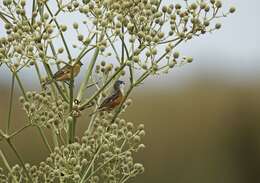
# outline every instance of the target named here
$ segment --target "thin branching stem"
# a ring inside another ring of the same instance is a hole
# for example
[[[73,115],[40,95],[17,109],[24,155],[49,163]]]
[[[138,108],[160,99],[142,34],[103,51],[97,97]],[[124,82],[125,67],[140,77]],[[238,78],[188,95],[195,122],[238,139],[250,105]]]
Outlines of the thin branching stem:
[[[88,175],[90,170],[98,156],[100,152],[102,147],[100,146],[102,145],[100,145],[97,150],[90,163],[82,178],[81,179],[80,183],[82,183],[86,182],[85,179],[87,178],[87,174]]]
[[[18,130],[14,132],[10,135],[7,137],[12,138],[15,136],[19,134],[26,129],[31,126],[33,125],[29,123],[29,124],[26,125]]]
[[[9,134],[10,127],[11,123],[11,119],[13,106],[14,90],[15,84],[15,76],[16,75],[12,74],[11,88],[10,95],[9,104],[8,117],[7,124],[6,133]]]
[[[4,153],[0,150],[0,157],[1,157],[4,164],[11,176],[13,181],[16,183],[18,183],[18,182],[15,176],[14,176],[10,166],[6,158],[5,157]]]
[[[31,25],[33,25],[35,21],[35,17],[33,15],[36,9],[36,0],[33,0],[32,7],[32,11],[31,12],[32,16],[31,21]]]
[[[69,122],[69,127],[68,138],[69,142],[68,143],[70,144],[74,142],[75,138],[76,123],[76,119],[73,115],[73,114],[72,115],[72,121]],[[70,101],[69,99],[70,103],[70,113],[72,113],[73,113],[73,108],[74,96],[73,98],[74,94],[73,96],[74,90],[74,80],[72,76],[72,79],[70,81]],[[72,71],[71,75],[73,76],[73,70],[75,69],[71,69],[71,73]]]
[[[30,175],[25,166],[25,164],[22,158],[11,141],[10,139],[6,139],[6,140],[8,144],[11,148],[15,154],[18,159],[20,163],[23,168],[24,171],[26,175],[29,180],[30,183],[33,183],[33,181]]]
[[[72,57],[70,52],[69,49],[68,45],[65,39],[63,32],[62,32],[59,24],[57,20],[56,21],[56,17],[54,17],[52,12],[51,11],[51,10],[47,4],[46,2],[45,5],[47,9],[47,10],[49,13],[53,18],[56,25],[58,29],[63,43],[68,56],[69,60],[72,61]]]
[[[85,180],[86,183],[93,175],[94,175],[101,169],[105,166],[110,162],[116,158],[118,156],[112,156],[111,158],[106,161],[101,165],[98,167],[92,172],[91,173]]]
[[[18,77],[18,73],[14,72],[12,73],[14,74],[17,81],[20,89],[25,99],[28,100],[26,94],[25,90],[19,76]]]
[[[114,44],[108,34],[105,32],[107,38],[115,54],[115,56],[118,62],[121,63],[121,61],[118,53],[114,45]]]
[[[97,60],[97,59],[100,49],[97,47],[95,50],[95,51],[89,65],[85,75],[84,79],[81,84],[80,87],[77,97],[77,100],[80,101],[81,101],[82,98],[84,93],[85,93],[86,86],[87,86],[89,81],[92,74],[93,69],[95,64]]]
[[[42,129],[40,128],[42,127],[36,126],[38,130],[45,145],[49,152],[51,153],[52,151],[51,147],[48,142],[47,138],[44,133]]]

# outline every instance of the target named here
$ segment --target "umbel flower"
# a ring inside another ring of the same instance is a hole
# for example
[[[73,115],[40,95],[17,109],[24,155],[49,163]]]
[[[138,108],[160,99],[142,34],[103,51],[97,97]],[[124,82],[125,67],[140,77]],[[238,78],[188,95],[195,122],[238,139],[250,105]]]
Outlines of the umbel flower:
[[[141,139],[145,134],[144,127],[141,123],[138,127],[134,127],[133,123],[117,118],[115,122],[110,127],[108,131],[109,121],[109,115],[102,115],[104,116],[95,120],[93,132],[86,132],[79,141],[65,146],[57,147],[54,150],[46,160],[47,161],[41,162],[38,166],[27,164],[25,164],[26,169],[29,173],[34,183],[49,182],[89,182],[93,183],[104,182],[123,182],[143,172],[144,168],[142,164],[134,162],[133,154],[146,147],[141,143]],[[14,179],[18,180],[21,182],[27,182],[29,181],[23,168],[16,164],[6,176],[1,170],[0,173],[0,182],[10,182]]]
[[[4,154],[0,148],[0,158],[4,161],[5,169],[0,168],[0,183],[12,182],[33,183],[51,182],[64,183],[124,183],[144,171],[143,164],[135,162],[134,154],[146,146],[140,141],[145,134],[144,125],[137,126],[132,123],[122,119],[122,115],[133,101],[128,98],[134,89],[142,84],[147,77],[154,75],[165,74],[177,67],[193,62],[193,58],[182,54],[176,49],[180,44],[214,31],[218,30],[223,26],[217,20],[237,11],[233,6],[224,11],[225,8],[221,0],[190,0],[176,1],[150,0],[61,0],[54,1],[48,0],[1,0],[0,5],[0,23],[4,25],[1,29],[5,31],[0,37],[0,67],[6,67],[12,75],[9,110],[6,130],[0,129],[0,141],[5,141],[13,151],[19,161],[19,165],[10,166]],[[15,136],[30,127],[36,127],[49,153],[46,160],[36,165],[26,164],[13,143]],[[14,89],[16,82],[22,94],[19,99],[27,118],[25,126],[11,133],[10,127],[14,94]],[[39,91],[28,91],[25,86],[20,76],[25,68],[30,72],[35,72],[39,82]],[[82,137],[76,133],[76,126],[80,121],[80,117],[86,113],[91,114],[90,121],[83,121],[89,125]],[[124,92],[109,94],[115,82],[123,79],[127,85]],[[120,100],[115,103],[110,103],[114,96],[120,96]],[[83,63],[84,66],[71,69],[74,63]],[[72,23],[64,21],[67,17],[73,19]],[[48,129],[51,133],[50,138],[45,134]],[[78,75],[84,74],[83,79],[79,79]],[[80,83],[80,87],[76,84],[75,80]],[[52,139],[53,145],[48,142]],[[108,110],[103,110],[105,106]]]

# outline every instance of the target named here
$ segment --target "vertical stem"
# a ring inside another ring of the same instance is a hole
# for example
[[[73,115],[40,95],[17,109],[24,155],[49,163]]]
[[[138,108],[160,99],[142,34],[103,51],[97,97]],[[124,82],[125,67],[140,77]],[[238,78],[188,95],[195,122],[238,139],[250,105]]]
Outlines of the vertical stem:
[[[122,26],[122,31],[121,44],[121,65],[124,61],[124,55],[125,51],[124,46],[124,29]]]
[[[53,14],[50,9],[48,5],[47,4],[46,2],[45,5],[49,13],[54,19],[54,21],[56,25],[59,30],[60,35],[63,43],[65,47],[65,49],[67,53],[69,60],[72,60],[72,57],[67,44],[64,36],[62,30],[61,32],[60,26],[57,20],[55,19],[57,18],[54,18]]]
[[[52,137],[55,148],[56,147],[60,146],[59,145],[58,141],[58,137],[56,133],[55,134],[55,129],[53,128],[51,129],[52,133]]]
[[[31,25],[35,24],[34,23],[35,19],[33,15],[33,14],[36,9],[36,0],[33,0],[32,8],[32,12]]]
[[[52,150],[45,135],[40,127],[37,126],[38,129],[42,138],[45,145],[51,154]]]
[[[94,163],[99,154],[99,153],[101,149],[101,144],[100,146],[97,150],[90,163],[81,180],[80,183],[84,183],[86,178],[87,178],[88,172],[89,174],[90,169]]]
[[[96,112],[95,114],[93,114],[90,121],[88,126],[87,130],[89,133],[91,129],[96,118],[97,114]],[[97,103],[98,105],[99,104],[102,98],[102,96],[100,96],[97,101]],[[96,106],[94,111],[97,111],[99,106],[97,105]]]
[[[33,181],[29,174],[29,173],[26,168],[24,162],[16,149],[12,143],[10,139],[8,139],[6,140],[9,145],[15,154],[24,170],[24,171],[26,175],[29,180],[30,183],[33,183]]]
[[[70,120],[69,127],[69,134],[68,134],[69,136],[68,141],[69,139],[69,144],[73,143],[75,138],[76,121],[76,119],[73,115],[73,113],[72,116],[73,120],[71,122]],[[72,113],[73,111],[73,101],[74,101],[73,97],[74,81],[73,77],[74,73],[73,74],[74,70],[72,65],[71,73],[72,71],[71,75],[72,77],[70,81],[70,112]]]
[[[84,78],[83,82],[81,83],[77,98],[78,101],[81,101],[83,95],[85,91],[86,87],[87,86],[91,75],[92,75],[92,71],[96,62],[99,52],[99,49],[98,46],[95,50],[95,51],[92,58],[89,66]]]
[[[116,156],[112,156],[111,158],[106,161],[94,170],[85,180],[86,183],[89,179],[90,178],[94,175],[101,169],[105,166],[110,162],[115,159]]]
[[[14,74],[20,88],[25,99],[27,100],[27,96],[26,95],[25,90],[18,75],[17,73],[13,72],[13,74]]]
[[[76,118],[74,117],[71,118],[74,120],[70,121],[69,126],[68,142],[68,144],[70,144],[74,142],[75,141],[75,137],[76,125]]]
[[[9,107],[8,118],[6,132],[8,135],[9,133],[11,121],[12,110],[13,104],[14,88],[15,79],[15,75],[13,74],[12,75],[11,91],[10,94]]]
[[[36,60],[34,64],[36,71],[37,75],[40,83],[41,85],[41,76],[39,68],[37,63]]]
[[[65,141],[62,135],[62,131],[60,129],[59,134],[59,136],[58,136],[60,140],[61,144],[65,145]]]
[[[0,150],[0,156],[2,159],[4,164],[12,177],[13,181],[16,183],[18,183],[18,181],[17,181],[15,176],[13,174],[9,164],[6,158],[5,157],[4,153]]]

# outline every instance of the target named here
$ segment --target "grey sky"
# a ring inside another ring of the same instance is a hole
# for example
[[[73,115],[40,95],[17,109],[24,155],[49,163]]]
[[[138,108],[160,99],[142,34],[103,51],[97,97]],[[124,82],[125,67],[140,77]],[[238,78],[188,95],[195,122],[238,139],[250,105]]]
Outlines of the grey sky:
[[[221,30],[196,39],[191,41],[183,45],[178,49],[185,55],[194,57],[194,63],[178,68],[169,75],[160,77],[160,82],[156,79],[156,83],[172,82],[173,78],[176,83],[188,81],[195,76],[202,73],[206,77],[218,77],[221,79],[231,80],[237,82],[248,82],[256,79],[260,79],[260,50],[258,44],[260,41],[260,23],[259,19],[260,15],[259,10],[260,4],[260,0],[223,0],[223,2],[231,5],[235,5],[237,9],[236,13],[224,19],[220,20],[223,25]],[[0,69],[0,79],[2,84],[2,78],[6,78],[6,73],[4,74]],[[26,77],[31,76],[28,72]],[[0,36],[2,30],[0,27]],[[152,81],[148,82],[152,84]]]

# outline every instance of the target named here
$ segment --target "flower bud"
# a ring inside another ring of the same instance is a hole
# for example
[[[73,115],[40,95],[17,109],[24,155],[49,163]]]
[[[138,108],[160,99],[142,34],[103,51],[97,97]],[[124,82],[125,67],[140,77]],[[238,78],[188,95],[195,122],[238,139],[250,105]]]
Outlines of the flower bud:
[[[78,23],[74,22],[76,23],[73,23],[73,27],[74,29],[78,29],[79,26]]]
[[[193,58],[191,57],[187,57],[186,59],[188,63],[191,63],[193,60]]]
[[[234,13],[236,10],[237,9],[233,6],[231,7],[230,7],[229,11],[230,13]]]
[[[174,52],[173,57],[174,55],[175,60],[177,58],[179,58],[180,54],[179,52]]]
[[[215,26],[216,29],[220,29],[222,25],[220,24],[222,23],[216,23]]]

